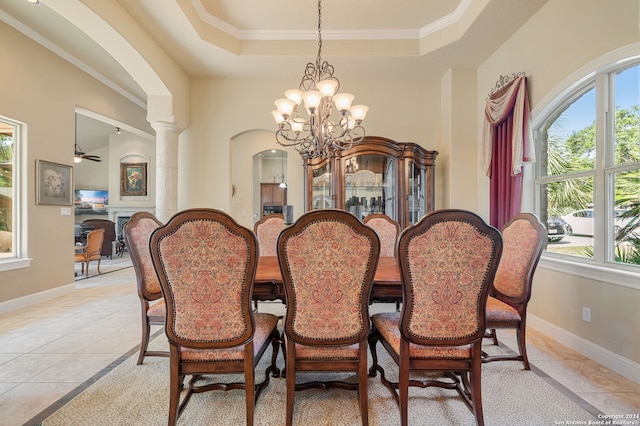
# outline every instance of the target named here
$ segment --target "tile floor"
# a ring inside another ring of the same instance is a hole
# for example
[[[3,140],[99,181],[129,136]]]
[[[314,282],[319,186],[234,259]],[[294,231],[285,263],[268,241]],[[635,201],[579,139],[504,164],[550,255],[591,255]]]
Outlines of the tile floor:
[[[71,294],[9,313],[0,314],[0,426],[39,424],[30,420],[122,356],[135,353],[140,337],[139,304],[135,287],[135,276],[132,268],[126,268],[75,282],[77,289]],[[529,356],[534,370],[592,413],[617,414],[640,413],[640,385],[617,374],[531,329],[528,335]],[[515,344],[514,333],[499,332],[500,341],[513,348]],[[153,327],[152,332],[162,332],[160,327]],[[268,310],[269,305],[261,305],[261,310]]]

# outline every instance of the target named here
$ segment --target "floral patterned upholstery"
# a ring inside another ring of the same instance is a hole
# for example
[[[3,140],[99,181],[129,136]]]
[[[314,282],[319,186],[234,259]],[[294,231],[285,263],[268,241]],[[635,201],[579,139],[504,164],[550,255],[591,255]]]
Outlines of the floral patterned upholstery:
[[[483,362],[510,360],[517,360],[522,361],[525,369],[530,369],[526,349],[526,313],[527,305],[531,295],[533,276],[547,238],[547,229],[532,213],[520,213],[512,218],[504,227],[502,231],[504,245],[504,249],[494,281],[492,294],[487,303],[487,311],[486,315],[488,332],[486,337],[492,337],[494,345],[498,344],[496,329],[516,329],[519,353],[513,356],[484,356]]]
[[[528,221],[523,219],[515,221],[503,230],[504,249],[496,276],[494,280],[494,288],[509,297],[522,301],[527,294],[531,259],[535,258],[538,248],[539,231]]]
[[[401,234],[398,244],[398,253],[403,289],[403,305],[401,313],[382,313],[371,316],[373,331],[368,339],[374,363],[369,371],[371,377],[380,372],[382,382],[400,405],[400,424],[408,425],[408,389],[412,386],[423,388],[433,386],[455,390],[474,414],[477,425],[484,425],[481,394],[481,371],[482,341],[486,327],[485,316],[488,296],[502,250],[501,234],[472,212],[452,209],[431,212]],[[384,369],[379,366],[376,347],[379,340],[398,365],[398,382],[393,382],[386,378]],[[445,379],[420,380],[412,371],[439,372]]]
[[[503,323],[510,322],[516,324],[521,321],[521,317],[517,310],[511,306],[493,297],[489,297],[487,303],[486,319],[488,323],[499,322]]]
[[[413,300],[411,310],[405,319],[408,332],[415,338],[451,340],[463,338],[477,334],[481,324],[480,317],[485,312],[480,299],[483,287],[491,284],[484,279],[488,269],[495,259],[494,246],[490,237],[480,231],[473,224],[462,221],[448,221],[434,224],[422,233],[413,236],[408,240],[406,264],[408,270],[407,295]]]
[[[295,343],[296,351],[296,359],[335,360],[354,360],[358,359],[358,344],[347,345],[343,346],[308,346]]]
[[[149,308],[147,311],[147,315],[150,316],[162,317],[166,317],[166,305],[164,299],[163,299],[149,306]]]
[[[455,346],[424,346],[411,343],[409,345],[411,359],[452,359],[467,359],[471,356],[469,345]],[[374,327],[379,330],[382,336],[392,347],[396,353],[400,354],[400,346],[401,336],[399,327],[400,313],[396,312],[392,313],[382,313],[373,315],[371,319]]]
[[[133,222],[128,227],[125,225],[127,240],[127,245],[132,254],[135,259],[136,274],[140,285],[139,291],[141,291],[145,299],[150,300],[155,300],[161,297],[161,290],[159,281],[151,259],[149,248],[149,241],[151,234],[161,225],[155,218],[142,216],[137,222]]]
[[[277,329],[278,318],[273,314],[255,313],[251,308],[251,298],[258,257],[257,239],[252,231],[240,225],[224,212],[211,209],[190,209],[176,213],[167,224],[154,231],[149,242],[152,261],[158,276],[167,307],[165,330],[170,345],[170,376],[169,424],[174,425],[193,393],[216,390],[244,389],[245,395],[247,424],[253,424],[255,403],[262,390],[268,385],[270,371],[276,376],[280,373],[276,363],[281,335]],[[272,345],[271,362],[265,373],[265,379],[260,383],[255,383],[255,369],[270,343]],[[219,381],[211,384],[211,374],[239,374],[244,374],[244,382]],[[193,376],[186,387],[182,385],[186,375]],[[199,384],[204,375],[210,375],[205,383]]]
[[[292,297],[287,300],[287,308],[293,309],[292,329],[297,336],[311,339],[339,341],[359,335],[364,327],[361,302],[363,293],[366,289],[364,278],[371,261],[372,250],[369,238],[359,233],[349,224],[336,220],[323,220],[308,224],[302,231],[288,238],[286,245],[287,265],[292,285]]]
[[[373,214],[365,217],[363,222],[375,230],[380,239],[380,257],[395,257],[396,253],[396,245],[398,236],[400,229],[399,224],[384,214]]]
[[[246,292],[249,254],[249,243],[246,237],[238,234],[223,224],[215,221],[194,220],[183,223],[174,233],[165,236],[159,243],[159,247],[161,263],[175,309],[171,326],[175,335],[185,340],[204,341],[233,341],[248,333],[249,319],[241,308],[242,304],[242,292]]]
[[[341,210],[323,209],[306,212],[292,225],[283,230],[278,241],[278,258],[283,278],[286,298],[286,312],[284,324],[286,352],[287,394],[286,409],[286,425],[293,424],[294,400],[295,391],[313,387],[346,389],[358,391],[359,405],[363,424],[368,424],[367,359],[367,338],[370,328],[368,312],[369,298],[379,257],[380,241],[374,230],[366,226],[352,214]],[[324,372],[351,372],[357,375],[357,383],[333,380],[300,383],[296,381],[296,374],[303,371]]]
[[[259,244],[260,256],[277,256],[276,243],[281,231],[285,228],[284,217],[282,214],[272,214],[264,217],[254,225],[254,231],[257,237]]]
[[[130,255],[136,276],[138,294],[141,303],[142,319],[142,336],[138,364],[142,364],[145,356],[168,356],[168,351],[147,351],[151,325],[164,325],[166,317],[166,305],[162,294],[159,280],[152,262],[149,247],[149,241],[152,233],[162,224],[155,216],[147,212],[138,212],[133,214],[123,228],[125,242]],[[150,304],[153,300],[157,300],[155,304]]]
[[[180,347],[180,356],[182,361],[190,362],[205,361],[240,361],[244,360],[244,345],[229,348],[208,350],[204,349],[196,349],[184,347]],[[253,337],[254,351],[254,356],[258,356],[258,351],[262,348],[271,333],[277,325],[278,319],[275,315],[264,313],[255,313],[255,332]]]

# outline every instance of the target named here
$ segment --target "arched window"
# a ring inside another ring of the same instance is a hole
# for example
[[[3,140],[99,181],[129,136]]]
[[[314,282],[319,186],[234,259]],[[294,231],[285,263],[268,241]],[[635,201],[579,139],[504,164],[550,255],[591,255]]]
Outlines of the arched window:
[[[535,167],[535,204],[538,213],[549,229],[549,242],[546,249],[547,254],[586,263],[638,271],[640,267],[640,150],[640,60],[621,62],[596,70],[553,101],[543,114],[534,120],[533,127],[535,143],[538,150],[538,161]]]

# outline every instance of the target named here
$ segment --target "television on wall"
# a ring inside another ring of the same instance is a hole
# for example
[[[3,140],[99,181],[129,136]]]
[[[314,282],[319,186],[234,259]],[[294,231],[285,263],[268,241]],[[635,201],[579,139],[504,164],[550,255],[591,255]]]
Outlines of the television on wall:
[[[108,190],[98,190],[76,189],[75,192],[75,200],[74,202],[76,215],[108,215]]]

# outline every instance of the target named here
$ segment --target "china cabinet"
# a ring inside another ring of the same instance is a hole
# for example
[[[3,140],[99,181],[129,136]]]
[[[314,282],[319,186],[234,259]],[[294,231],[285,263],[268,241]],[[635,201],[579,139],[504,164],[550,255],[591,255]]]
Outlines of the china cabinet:
[[[286,188],[280,188],[278,183],[260,183],[261,192],[261,207],[262,217],[270,214],[277,213],[284,214],[284,207],[286,204],[287,192]]]
[[[434,210],[434,173],[437,151],[429,151],[414,143],[406,142],[397,142],[387,138],[368,135],[363,141],[351,148],[337,153],[331,158],[305,160],[305,207],[307,211],[325,208],[336,208],[350,211],[362,219],[371,213],[384,213],[399,223],[402,229],[415,223],[428,212]]]

